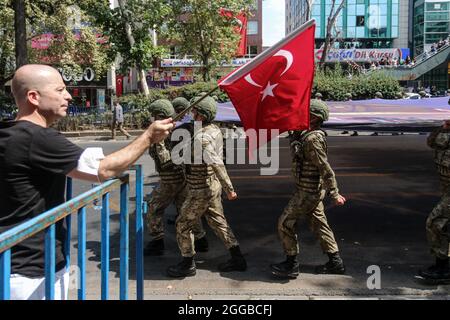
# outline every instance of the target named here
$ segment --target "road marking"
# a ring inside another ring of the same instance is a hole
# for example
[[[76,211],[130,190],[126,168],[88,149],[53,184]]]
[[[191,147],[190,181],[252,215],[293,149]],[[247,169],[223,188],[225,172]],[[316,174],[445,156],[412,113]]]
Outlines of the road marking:
[[[293,175],[276,175],[272,176],[268,175],[266,176],[232,176],[232,180],[249,180],[280,179],[278,180],[285,179],[293,179]],[[384,177],[396,175],[393,173],[339,173],[335,176],[342,177]]]

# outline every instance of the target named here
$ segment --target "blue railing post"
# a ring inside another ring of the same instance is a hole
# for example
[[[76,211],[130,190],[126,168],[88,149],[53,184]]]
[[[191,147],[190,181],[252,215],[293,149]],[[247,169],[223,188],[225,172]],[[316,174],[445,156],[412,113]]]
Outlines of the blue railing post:
[[[1,253],[0,254],[0,300],[9,300],[10,298],[10,282],[11,254],[11,250],[7,250]]]
[[[144,234],[143,211],[144,202],[143,195],[144,197],[143,182],[143,173],[141,165],[135,166],[136,170],[136,280],[137,296],[137,300],[143,300],[144,298],[143,286],[144,278],[144,267],[143,254]]]
[[[128,203],[129,191],[129,176],[109,181],[71,200],[72,194],[72,181],[68,178],[66,196],[69,201],[45,212],[36,217],[0,234],[0,299],[5,300],[10,298],[11,248],[39,232],[45,232],[45,296],[47,300],[55,299],[55,283],[56,273],[55,266],[56,254],[55,237],[56,223],[62,223],[66,219],[70,231],[71,220],[67,218],[76,211],[78,212],[78,270],[75,274],[78,278],[78,298],[83,301],[86,297],[86,206],[102,195],[101,228],[101,297],[104,301],[109,298],[110,228],[110,193],[120,185],[120,299],[128,299],[129,265],[129,207]],[[137,191],[136,200],[136,210],[139,217],[137,224],[138,239],[137,244],[139,254],[137,259],[140,263],[138,283],[138,297],[143,298],[143,220],[142,216],[143,206],[143,179],[141,166],[136,166],[137,176],[136,187]],[[70,254],[70,233],[64,248],[69,268]]]
[[[86,211],[85,207],[78,209],[78,215],[77,219],[78,225],[78,268],[79,272],[78,287],[78,300],[86,300]]]
[[[67,269],[71,268],[70,267],[70,257],[71,237],[71,227],[72,217],[73,216],[69,215],[65,218],[66,223],[67,231],[65,246],[66,266]],[[72,199],[73,191],[73,189],[72,178],[68,177],[67,176],[66,183],[66,202]]]
[[[107,193],[102,196],[102,202],[101,225],[101,300],[108,300],[109,292],[109,214],[110,216],[109,201],[110,195],[111,194]]]
[[[50,225],[45,231],[45,300],[54,300],[55,288],[55,224]]]
[[[128,203],[129,183],[123,183],[120,188],[120,300],[128,300],[128,290],[129,268],[129,226]]]

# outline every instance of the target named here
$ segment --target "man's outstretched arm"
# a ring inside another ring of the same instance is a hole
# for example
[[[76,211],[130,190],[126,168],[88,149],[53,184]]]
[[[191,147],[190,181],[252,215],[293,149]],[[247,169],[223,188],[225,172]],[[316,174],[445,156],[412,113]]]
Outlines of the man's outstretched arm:
[[[136,162],[139,158],[151,144],[159,142],[163,140],[170,134],[170,130],[173,129],[174,125],[171,119],[165,119],[167,120],[156,121],[150,125],[148,129],[131,143],[125,147],[105,157],[101,158],[101,155],[94,159],[87,159],[87,161],[83,159],[83,155],[79,160],[79,166],[68,174],[69,177],[96,182],[102,182],[108,179],[118,176],[130,166]],[[90,167],[93,171],[81,169],[83,166],[80,162],[88,162],[85,166]]]

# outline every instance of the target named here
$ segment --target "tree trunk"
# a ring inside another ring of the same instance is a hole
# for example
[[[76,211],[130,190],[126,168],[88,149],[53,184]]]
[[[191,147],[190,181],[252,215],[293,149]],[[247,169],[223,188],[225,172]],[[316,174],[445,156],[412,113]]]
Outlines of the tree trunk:
[[[149,94],[149,90],[148,85],[146,81],[146,75],[145,70],[144,70],[139,66],[138,68],[137,66],[138,72],[138,79],[140,91],[142,93],[146,96],[150,95]]]
[[[25,8],[25,4],[24,0],[13,0],[14,17],[15,37],[15,43],[16,65],[16,69],[28,63],[27,47],[26,38],[26,31]]]
[[[125,31],[131,48],[135,45],[135,41],[134,37],[132,33],[131,18],[127,13],[125,6],[125,1],[123,0],[118,0],[119,6],[121,10],[122,14],[127,22],[125,24]],[[149,95],[149,91],[148,86],[146,81],[145,72],[140,65],[137,62],[136,66],[138,74],[138,85],[140,92],[147,96]]]
[[[203,55],[202,62],[203,65],[202,70],[202,77],[204,82],[209,82],[210,80],[210,69],[208,63],[208,57],[204,56]]]
[[[332,34],[331,32],[336,22],[336,20],[340,12],[343,8],[345,4],[345,0],[340,0],[341,2],[339,6],[336,10],[337,11],[333,12],[337,0],[333,0],[330,16],[328,17],[327,22],[326,36],[322,53],[322,56],[319,63],[320,67],[324,68],[326,57],[327,56],[330,46],[330,45]]]

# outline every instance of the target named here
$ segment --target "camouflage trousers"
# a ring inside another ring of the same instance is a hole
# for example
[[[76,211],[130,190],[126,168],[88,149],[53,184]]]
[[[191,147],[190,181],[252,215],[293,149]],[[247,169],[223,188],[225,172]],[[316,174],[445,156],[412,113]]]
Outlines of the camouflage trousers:
[[[152,196],[148,204],[148,212],[146,217],[147,227],[153,240],[156,240],[164,238],[164,221],[163,217],[165,209],[173,202],[179,215],[182,205],[186,198],[186,184],[177,184],[165,183],[161,181],[159,186],[152,192]],[[206,235],[202,225],[201,219],[198,219],[193,225],[193,229],[192,229],[195,239],[198,239]]]
[[[186,199],[182,206],[180,214],[176,221],[176,235],[179,248],[183,257],[190,257],[195,256],[193,230],[197,221],[204,215],[208,224],[215,233],[225,245],[227,249],[239,245],[224,215],[221,196],[222,190],[219,182],[215,179],[211,179],[210,188],[200,191],[188,190],[188,194]]]
[[[279,236],[282,242],[283,248],[286,255],[297,255],[299,252],[299,247],[297,235],[297,223],[300,217],[306,217],[309,221],[310,228],[319,240],[322,249],[324,253],[334,253],[339,251],[334,235],[328,223],[324,210],[323,200],[325,195],[325,190],[318,194],[311,194],[297,189],[284,210],[278,221],[278,228]]]
[[[450,191],[446,191],[439,202],[432,211],[428,217],[426,223],[426,228],[428,241],[431,249],[431,252],[435,257],[443,259],[450,257],[450,232],[449,228],[450,214]]]

